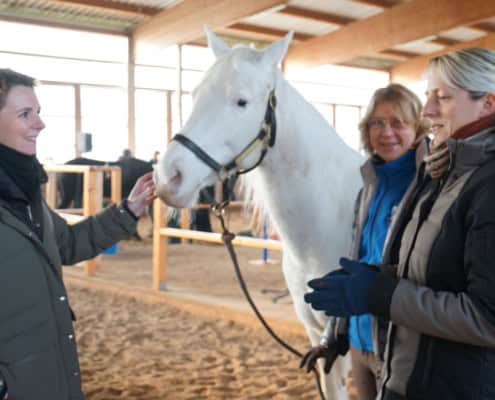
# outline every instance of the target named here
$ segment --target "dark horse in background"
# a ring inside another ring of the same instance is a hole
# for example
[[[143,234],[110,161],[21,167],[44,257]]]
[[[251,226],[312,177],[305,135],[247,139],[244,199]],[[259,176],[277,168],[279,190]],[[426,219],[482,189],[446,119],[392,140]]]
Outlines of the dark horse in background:
[[[148,172],[152,171],[153,167],[151,162],[146,161],[131,157],[121,159],[113,162],[108,162],[80,157],[64,163],[68,165],[113,166],[120,166],[122,180],[121,182],[122,198],[126,198],[139,177]],[[57,188],[59,196],[59,201],[56,208],[68,208],[72,205],[75,208],[82,208],[83,175],[78,173],[59,173],[57,176]],[[106,198],[110,197],[110,191],[111,185],[110,178],[110,174],[105,173],[103,183],[103,196]]]
[[[81,157],[65,162],[66,165],[114,166],[118,166],[121,168],[122,188],[122,198],[127,198],[134,185],[139,177],[153,170],[153,163],[132,157],[121,157],[118,161],[108,162]],[[83,175],[78,173],[57,173],[57,188],[59,196],[57,207],[59,209],[72,207],[77,208],[82,208]],[[208,209],[199,209],[191,211],[191,228],[202,231],[211,232],[212,230],[210,222]],[[211,203],[214,197],[214,193],[213,186],[204,189],[200,192],[199,203]],[[111,193],[111,180],[110,173],[104,173],[103,186],[103,198],[109,198]],[[151,210],[147,210],[151,219]]]

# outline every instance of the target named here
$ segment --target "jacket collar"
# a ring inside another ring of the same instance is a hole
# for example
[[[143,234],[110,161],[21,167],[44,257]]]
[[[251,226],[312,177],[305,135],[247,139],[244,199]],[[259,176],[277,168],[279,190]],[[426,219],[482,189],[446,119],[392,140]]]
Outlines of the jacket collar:
[[[373,163],[374,161],[374,157],[369,157],[361,167],[361,173],[363,182],[367,182],[374,183],[377,179],[377,177]],[[415,157],[416,169],[417,171],[428,151],[428,143],[429,139],[424,137],[419,143],[416,148]]]
[[[475,134],[465,139],[458,139],[452,138],[448,139],[447,143],[451,157],[451,165],[449,169],[455,175],[459,176],[468,171],[484,164],[495,157],[495,125],[482,130]]]
[[[29,205],[29,201],[24,193],[20,189],[7,174],[1,167],[0,170],[0,198],[7,200],[7,201],[12,200],[21,201]]]

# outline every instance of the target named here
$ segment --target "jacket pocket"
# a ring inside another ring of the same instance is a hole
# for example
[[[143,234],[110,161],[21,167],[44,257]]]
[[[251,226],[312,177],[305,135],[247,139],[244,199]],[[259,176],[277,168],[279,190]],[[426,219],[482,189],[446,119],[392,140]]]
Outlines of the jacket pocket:
[[[36,344],[45,345],[50,342],[44,340],[51,336],[52,340],[55,336],[55,330],[51,318],[51,312],[49,303],[41,300],[35,304],[21,310],[17,310],[8,317],[2,315],[0,322],[0,361],[9,360],[13,361],[11,355],[16,352],[14,347],[21,346],[21,351],[36,351]]]
[[[17,400],[38,400],[42,399],[59,400],[65,400],[69,394],[64,393],[64,377],[58,357],[58,352],[54,344],[40,352],[29,355],[13,363],[4,365],[0,365],[0,371],[3,375],[7,385],[9,398]]]

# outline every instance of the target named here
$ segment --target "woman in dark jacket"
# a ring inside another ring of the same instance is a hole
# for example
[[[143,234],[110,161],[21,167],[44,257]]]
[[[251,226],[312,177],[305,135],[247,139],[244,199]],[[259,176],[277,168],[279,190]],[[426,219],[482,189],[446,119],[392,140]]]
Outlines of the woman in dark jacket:
[[[397,261],[397,268],[390,273],[356,261],[341,259],[342,269],[330,276],[310,282],[313,292],[305,296],[315,309],[324,309],[328,314],[338,316],[359,315],[367,312],[390,319],[380,399],[390,400],[397,399],[463,399],[495,399],[495,245],[495,51],[483,49],[465,49],[435,58],[429,64],[427,98],[422,114],[432,122],[433,152],[426,167],[432,172],[419,181],[412,199],[399,216],[402,229],[392,238],[398,250],[391,254],[391,261]]]
[[[0,69],[0,274],[0,399],[24,400],[47,399],[54,400],[83,399],[75,339],[72,323],[72,315],[62,277],[61,265],[68,265],[93,257],[116,242],[127,237],[135,231],[137,218],[154,198],[154,188],[151,173],[139,179],[127,200],[118,206],[112,206],[95,216],[70,226],[46,205],[41,195],[40,185],[46,181],[46,175],[36,157],[36,139],[45,126],[39,115],[40,108],[34,89],[34,79],[7,69]]]

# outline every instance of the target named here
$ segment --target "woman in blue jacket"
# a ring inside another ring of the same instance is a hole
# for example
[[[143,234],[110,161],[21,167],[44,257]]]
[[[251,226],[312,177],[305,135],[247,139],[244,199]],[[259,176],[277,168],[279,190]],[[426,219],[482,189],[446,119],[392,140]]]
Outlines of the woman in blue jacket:
[[[359,126],[363,148],[370,157],[361,168],[363,187],[356,202],[356,211],[350,255],[354,259],[370,264],[380,264],[386,246],[386,239],[394,213],[415,177],[418,163],[423,160],[426,148],[424,139],[427,126],[421,118],[421,103],[417,96],[402,85],[392,84],[376,91]],[[310,350],[300,364],[310,369],[321,356],[325,358],[325,371],[329,372],[331,365],[338,354],[345,354],[350,344],[353,378],[360,400],[375,399],[377,392],[377,383],[381,368],[381,350],[378,345],[379,321],[373,321],[370,313],[338,321],[330,321],[322,337],[320,345]]]

